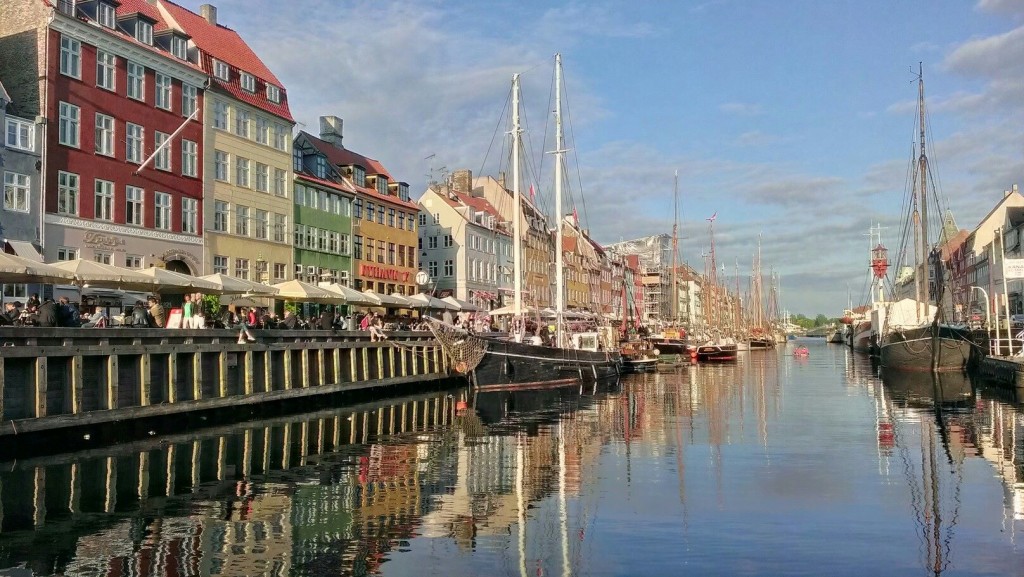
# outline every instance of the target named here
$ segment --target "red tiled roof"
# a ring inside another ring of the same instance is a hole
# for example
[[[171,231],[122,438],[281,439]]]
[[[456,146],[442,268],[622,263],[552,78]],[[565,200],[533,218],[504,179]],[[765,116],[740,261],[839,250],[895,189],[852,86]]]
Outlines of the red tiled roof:
[[[303,172],[299,172],[294,175],[300,179],[340,191],[350,193],[356,193],[356,188],[346,181],[342,183],[338,183],[316,177],[312,175]]]
[[[201,52],[201,66],[211,77],[212,83],[239,100],[288,120],[294,121],[289,109],[286,92],[278,79],[236,32],[220,24],[212,25],[203,17],[185,8],[167,0],[160,0],[160,5],[181,28],[183,32],[189,35]],[[276,103],[267,100],[265,88],[258,83],[254,94],[246,91],[240,87],[237,71],[244,71],[265,82],[269,82],[280,89],[280,102]],[[236,70],[232,81],[226,83],[213,76],[211,57],[224,62]],[[136,4],[147,4],[146,0],[127,0]]]
[[[311,135],[301,130],[300,135],[305,137],[311,145],[324,155],[333,166],[345,166],[358,165],[363,167],[368,175],[382,175],[388,178],[389,183],[395,182],[387,171],[379,161],[364,156],[346,149],[341,148]],[[350,185],[361,194],[372,197],[382,198],[388,202],[419,210],[419,205],[413,200],[406,201],[394,195],[382,195],[375,188],[358,186],[349,180]]]
[[[479,197],[474,197],[461,192],[452,192],[458,198],[452,199],[446,194],[435,190],[435,195],[454,208],[459,209],[468,206],[478,212],[482,212],[490,215],[499,223],[502,219],[500,213],[486,199]],[[510,235],[503,230],[495,228],[494,232],[507,236]]]

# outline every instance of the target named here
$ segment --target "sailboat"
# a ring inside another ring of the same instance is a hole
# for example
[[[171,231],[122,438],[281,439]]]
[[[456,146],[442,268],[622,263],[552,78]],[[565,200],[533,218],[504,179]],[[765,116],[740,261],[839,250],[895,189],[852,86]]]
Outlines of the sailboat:
[[[751,314],[749,342],[750,349],[765,349],[774,348],[776,344],[775,339],[763,308],[763,295],[761,265],[761,240],[759,235],[757,252],[752,269],[752,287],[750,300]]]
[[[905,237],[913,233],[914,260],[913,273],[914,297],[901,299],[886,305],[881,326],[879,348],[881,367],[900,370],[963,371],[970,360],[973,345],[967,327],[947,324],[944,319],[943,299],[945,270],[941,257],[940,248],[929,243],[928,202],[928,183],[934,181],[929,167],[927,155],[923,71],[919,64],[918,85],[918,122],[920,149],[914,169],[914,176],[909,205],[910,210]],[[930,273],[934,271],[934,283]]]
[[[569,335],[564,322],[564,295],[563,250],[556,250],[555,333],[549,346],[543,343],[539,334],[527,337],[523,301],[522,200],[520,190],[520,158],[522,130],[520,120],[520,75],[514,73],[512,81],[512,135],[513,257],[513,328],[508,338],[486,337],[472,334],[447,324],[436,321],[427,323],[456,372],[467,375],[471,383],[479,388],[553,386],[578,380],[601,379],[618,375],[621,368],[621,357],[612,344],[603,342],[600,332],[577,332]],[[562,187],[565,150],[561,114],[561,56],[556,53],[556,98],[555,121],[556,130],[555,175],[556,247],[562,247]]]
[[[717,216],[717,212],[708,219],[709,225],[710,251],[706,275],[702,292],[705,299],[704,306],[707,332],[704,339],[696,348],[697,360],[705,362],[719,362],[736,360],[738,353],[736,341],[724,331],[723,313],[728,299],[725,288],[719,285],[717,279],[717,263],[715,259],[715,250],[713,230],[714,221]]]
[[[674,217],[672,233],[672,253],[671,288],[670,292],[672,316],[671,323],[656,335],[652,335],[651,344],[661,355],[684,355],[689,356],[694,349],[687,341],[687,333],[679,316],[679,281],[678,274],[679,270],[678,259],[679,250],[678,239],[678,170],[674,176],[673,201]]]

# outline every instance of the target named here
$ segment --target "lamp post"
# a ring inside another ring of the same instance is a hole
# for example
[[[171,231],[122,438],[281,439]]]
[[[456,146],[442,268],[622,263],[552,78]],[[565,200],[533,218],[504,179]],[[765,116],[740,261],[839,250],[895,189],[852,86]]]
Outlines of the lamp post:
[[[986,320],[986,328],[990,327],[990,318],[989,299],[987,291],[983,288],[979,286],[971,286],[970,289],[975,289],[981,292],[984,299],[985,306]]]

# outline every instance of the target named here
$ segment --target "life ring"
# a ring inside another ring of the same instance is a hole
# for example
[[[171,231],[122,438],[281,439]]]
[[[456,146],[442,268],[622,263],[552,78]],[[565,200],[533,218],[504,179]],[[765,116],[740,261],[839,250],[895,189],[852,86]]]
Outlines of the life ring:
[[[458,361],[455,366],[456,371],[462,374],[468,373],[468,364],[464,361]]]

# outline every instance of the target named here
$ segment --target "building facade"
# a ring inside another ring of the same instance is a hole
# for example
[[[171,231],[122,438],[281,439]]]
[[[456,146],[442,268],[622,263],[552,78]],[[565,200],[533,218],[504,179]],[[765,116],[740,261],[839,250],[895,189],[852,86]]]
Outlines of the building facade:
[[[325,116],[320,118],[321,130],[319,139],[303,131],[295,141],[303,146],[295,151],[296,163],[300,154],[305,165],[311,162],[326,162],[354,194],[351,212],[352,236],[352,257],[351,286],[358,290],[373,290],[379,293],[417,294],[418,290],[415,279],[417,256],[417,220],[419,206],[409,198],[408,184],[394,179],[380,162],[344,148],[343,141],[343,120],[334,116]]]
[[[288,104],[287,93],[281,83],[237,33],[219,23],[217,9],[205,3],[197,14],[170,2],[155,0],[171,26],[189,35],[195,45],[197,60],[209,83],[203,109],[206,147],[201,157],[207,174],[205,182],[206,246],[203,272],[226,274],[263,283],[282,282],[290,276],[294,259],[290,230],[293,208],[290,191],[293,180],[291,150],[293,121]]]
[[[190,35],[170,25],[159,4],[139,0],[45,3],[33,0],[11,0],[0,15],[0,52],[24,57],[0,59],[0,75],[22,79],[11,94],[25,112],[42,117],[47,125],[42,137],[41,193],[44,215],[41,239],[46,260],[88,259],[131,268],[160,266],[187,273],[201,273],[202,246],[203,166],[202,108],[206,78],[198,64],[199,58]],[[23,82],[31,68],[40,82]]]

